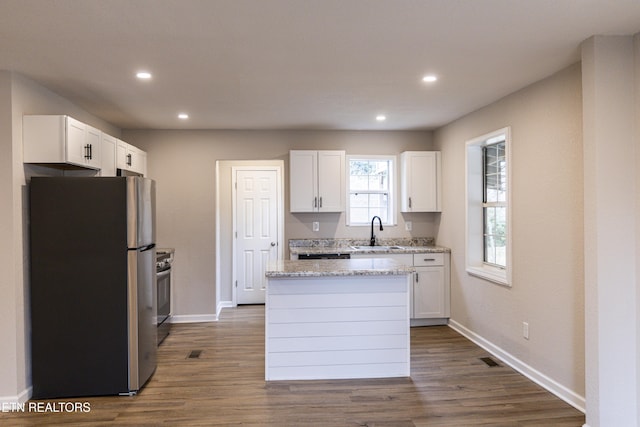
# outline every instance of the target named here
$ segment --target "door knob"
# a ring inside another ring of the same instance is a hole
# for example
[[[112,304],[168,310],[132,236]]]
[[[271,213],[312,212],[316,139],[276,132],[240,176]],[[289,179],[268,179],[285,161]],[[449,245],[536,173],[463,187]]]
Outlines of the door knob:
[[[271,242],[271,244],[270,244],[272,247],[277,245],[276,244],[275,242]]]

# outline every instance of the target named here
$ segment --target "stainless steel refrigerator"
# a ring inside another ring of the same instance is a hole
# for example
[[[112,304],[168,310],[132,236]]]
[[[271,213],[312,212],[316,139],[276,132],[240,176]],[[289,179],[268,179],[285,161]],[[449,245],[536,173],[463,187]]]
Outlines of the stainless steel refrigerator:
[[[155,181],[139,177],[33,177],[30,183],[30,293],[32,381],[34,398],[70,397],[137,393],[155,371],[157,344],[155,267]]]

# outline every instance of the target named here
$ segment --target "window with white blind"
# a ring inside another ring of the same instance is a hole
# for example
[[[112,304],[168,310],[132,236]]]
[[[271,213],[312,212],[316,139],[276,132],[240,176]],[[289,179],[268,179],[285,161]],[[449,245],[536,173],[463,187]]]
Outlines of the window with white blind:
[[[373,216],[380,216],[384,225],[395,225],[395,218],[393,206],[395,189],[394,170],[395,156],[348,156],[347,161],[348,174],[347,205],[347,214],[346,223],[351,226],[370,225]]]
[[[511,198],[509,149],[510,141],[510,128],[505,128],[467,141],[466,148],[466,245],[466,269],[468,273],[504,285],[511,286],[511,270],[510,261],[511,241],[509,232],[510,228],[510,202]]]

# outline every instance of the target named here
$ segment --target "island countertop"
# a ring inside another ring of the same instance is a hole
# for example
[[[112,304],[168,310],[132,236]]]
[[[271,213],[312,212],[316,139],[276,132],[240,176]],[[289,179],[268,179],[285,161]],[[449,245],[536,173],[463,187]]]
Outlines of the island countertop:
[[[281,260],[268,263],[266,268],[265,275],[269,278],[324,277],[347,276],[377,276],[400,275],[407,275],[415,272],[415,267],[404,265],[392,259],[386,258],[364,258],[362,259],[341,259],[319,260]]]

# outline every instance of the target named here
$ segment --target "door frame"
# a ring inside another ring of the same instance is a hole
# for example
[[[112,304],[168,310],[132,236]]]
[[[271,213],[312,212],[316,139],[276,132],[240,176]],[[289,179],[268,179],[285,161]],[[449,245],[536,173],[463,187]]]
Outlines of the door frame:
[[[284,253],[284,208],[283,167],[274,165],[263,165],[256,163],[255,165],[235,166],[231,166],[232,181],[231,179],[232,205],[232,280],[231,284],[232,294],[232,306],[237,308],[237,264],[238,264],[236,252],[237,246],[237,171],[274,171],[276,174],[276,194],[277,224],[277,259],[283,259]]]

